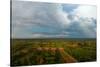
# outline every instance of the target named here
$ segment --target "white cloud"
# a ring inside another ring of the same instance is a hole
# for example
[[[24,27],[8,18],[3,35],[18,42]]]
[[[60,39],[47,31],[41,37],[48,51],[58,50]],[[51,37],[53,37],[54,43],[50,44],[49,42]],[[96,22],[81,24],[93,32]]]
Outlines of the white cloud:
[[[80,22],[79,23],[82,30],[87,37],[95,37],[96,35],[95,24],[92,19],[88,18],[83,18],[79,20]]]
[[[27,30],[28,32],[27,34],[30,33],[32,33],[32,31],[28,31],[29,30],[30,30],[35,27],[43,27],[48,28],[48,27],[52,29],[52,30],[56,30],[55,33],[56,31],[63,32],[63,29],[67,27],[69,24],[70,20],[67,18],[68,14],[64,12],[63,12],[61,4],[45,3],[30,2],[18,1],[13,1],[12,6],[12,36],[15,37],[22,36],[24,37],[23,33],[24,35]]]
[[[75,31],[76,30],[76,32],[78,34],[78,33],[81,34],[83,37],[96,37],[96,24],[93,18],[90,17],[90,18],[87,18],[87,17],[80,17],[80,16],[73,15],[72,18],[71,18],[72,20],[71,20],[71,24]],[[75,35],[73,34],[73,35]],[[83,34],[85,34],[83,35]],[[84,36],[84,35],[86,35]],[[76,25],[75,25],[76,24]],[[73,31],[72,31],[73,32]],[[71,33],[71,32],[70,33]]]
[[[97,21],[94,21],[94,18],[96,20],[97,17],[96,16],[96,6],[88,5],[79,5],[76,9],[72,10],[74,11],[72,12],[70,17],[72,22],[71,25],[73,25],[73,26],[76,30],[79,29],[79,32],[81,32],[87,37],[96,37],[96,23],[95,22]],[[74,25],[76,23],[77,25],[78,26],[74,27],[73,23]],[[78,27],[79,28],[77,28],[77,27]],[[83,37],[84,37],[84,36],[83,35]]]
[[[52,4],[48,3],[50,4],[46,3],[36,3],[30,2],[18,1],[14,1],[12,5],[13,6],[12,11],[12,19],[13,23],[25,25],[26,24],[27,25],[31,24],[29,25],[33,24],[33,25],[38,23],[43,25],[44,23],[44,25],[47,24],[54,24],[54,23],[62,25],[62,26],[69,23],[69,20],[67,18],[67,13],[65,13],[63,12],[61,4],[56,4],[50,3]],[[47,22],[50,21],[52,22]]]
[[[37,34],[33,34],[31,38],[64,38],[70,36],[65,34],[60,34],[52,35],[54,34],[51,35],[39,33],[35,33]]]
[[[88,5],[81,5],[73,11],[73,15],[74,14],[81,17],[94,18],[96,19],[97,17],[96,13],[97,11],[96,6]]]

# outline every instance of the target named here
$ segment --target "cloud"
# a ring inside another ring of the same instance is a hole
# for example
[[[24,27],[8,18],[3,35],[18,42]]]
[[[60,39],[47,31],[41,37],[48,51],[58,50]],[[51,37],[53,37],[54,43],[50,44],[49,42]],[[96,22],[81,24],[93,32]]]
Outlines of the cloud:
[[[97,17],[96,13],[97,11],[96,6],[88,5],[80,5],[78,8],[74,9],[73,14],[74,14],[81,17],[94,18],[96,19]]]
[[[54,34],[56,35],[52,34],[40,33],[36,33],[35,35],[35,32],[32,36],[32,38],[64,38],[69,36],[70,35],[62,34]]]
[[[90,38],[95,37],[96,33],[96,10],[95,12],[96,8],[93,6],[87,6],[87,7],[84,5],[77,5],[71,4],[73,5],[69,4],[71,5],[67,4],[68,5],[55,3],[50,3],[36,2],[26,1],[28,2],[24,1],[13,1],[12,4],[12,24],[11,22],[12,26],[12,38],[42,38],[40,37],[45,38],[55,37],[58,38],[68,38],[72,37],[72,38],[76,37],[80,38],[78,37],[87,37],[85,38],[92,37]],[[83,9],[86,9],[84,8],[88,9],[83,11]],[[95,10],[93,11],[90,10]],[[69,8],[71,9],[68,9]]]
[[[62,7],[61,4],[45,3],[35,3],[31,2],[19,1],[13,1],[12,6],[12,37],[19,37],[19,35],[23,36],[24,37],[23,33],[24,34],[26,34],[25,32],[33,33],[34,32],[38,32],[34,29],[37,29],[39,33],[43,32],[47,33],[47,32],[51,33],[52,32],[55,34],[57,32],[63,32],[63,28],[67,27],[70,21],[69,20],[68,18],[67,20],[67,13],[66,13],[62,11]],[[47,31],[47,30],[51,30],[51,31]],[[32,31],[27,31],[30,30]],[[34,34],[29,34],[32,35]]]
[[[63,8],[64,11],[68,13],[70,13],[80,5],[77,4],[62,4]]]
[[[72,11],[68,17],[71,21],[72,23],[71,22],[71,27],[75,28],[74,29],[73,31],[76,31],[77,35],[80,36],[81,33],[81,36],[85,37],[94,38],[96,37],[96,6],[86,5],[79,5],[77,8]],[[71,31],[71,28],[70,29]],[[76,32],[74,32],[74,33],[75,33]],[[79,33],[77,33],[77,32],[78,32]]]
[[[96,37],[96,25],[93,20],[94,19],[88,18],[78,18],[77,22],[76,20],[74,21],[73,19],[71,26],[70,27],[70,31],[73,31],[71,33],[75,32],[74,33],[76,32],[76,34],[74,34],[74,35],[78,37],[79,36],[82,37],[87,37],[91,38],[94,37],[92,38]],[[72,27],[74,28],[71,28]],[[78,35],[78,36],[77,36],[77,35]]]

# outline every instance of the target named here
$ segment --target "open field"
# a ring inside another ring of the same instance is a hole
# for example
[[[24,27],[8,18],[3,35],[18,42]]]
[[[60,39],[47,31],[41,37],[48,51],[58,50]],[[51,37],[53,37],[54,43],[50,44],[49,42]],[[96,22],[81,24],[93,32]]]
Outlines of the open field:
[[[81,62],[96,61],[96,39],[81,39],[75,38],[77,39],[73,38],[75,39],[11,39],[11,65],[14,66],[32,65],[46,64],[50,64],[65,63],[72,63]]]

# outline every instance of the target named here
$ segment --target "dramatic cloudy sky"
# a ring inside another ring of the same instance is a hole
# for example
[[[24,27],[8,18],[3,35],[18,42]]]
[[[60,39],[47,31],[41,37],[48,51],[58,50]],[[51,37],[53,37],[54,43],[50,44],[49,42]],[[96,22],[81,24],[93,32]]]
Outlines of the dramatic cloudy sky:
[[[97,21],[96,12],[96,6],[90,5],[84,5],[68,4],[51,3],[36,2],[24,1],[13,1],[12,4],[12,23],[11,21],[12,29],[12,38],[43,38],[41,37],[46,38],[53,38],[51,37],[60,38],[95,38],[96,36],[96,19]]]

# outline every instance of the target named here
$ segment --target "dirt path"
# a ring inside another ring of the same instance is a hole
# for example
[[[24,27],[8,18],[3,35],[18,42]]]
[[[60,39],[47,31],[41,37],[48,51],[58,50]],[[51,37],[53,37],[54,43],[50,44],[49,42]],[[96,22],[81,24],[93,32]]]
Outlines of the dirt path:
[[[65,52],[63,48],[58,48],[59,51],[62,57],[64,63],[70,63],[77,62],[77,60],[67,53]]]

